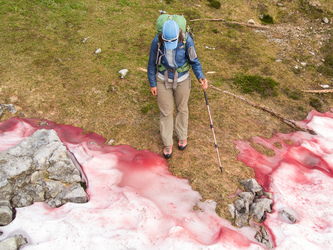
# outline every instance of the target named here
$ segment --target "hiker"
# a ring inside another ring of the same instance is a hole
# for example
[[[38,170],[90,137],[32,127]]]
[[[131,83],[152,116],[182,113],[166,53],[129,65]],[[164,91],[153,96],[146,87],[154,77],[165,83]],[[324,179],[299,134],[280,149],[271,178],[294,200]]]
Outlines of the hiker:
[[[188,103],[191,85],[191,79],[189,71],[191,65],[196,77],[201,84],[203,89],[206,90],[208,86],[207,80],[203,74],[201,64],[198,59],[192,38],[184,32],[174,20],[169,20],[164,23],[161,33],[155,36],[151,45],[147,72],[152,94],[157,97],[157,100],[160,111],[160,133],[164,145],[163,154],[166,159],[170,158],[172,154],[173,140],[173,131],[174,125],[178,140],[178,149],[183,150],[187,147],[188,113]],[[174,105],[175,101],[176,107],[175,125],[173,120]]]

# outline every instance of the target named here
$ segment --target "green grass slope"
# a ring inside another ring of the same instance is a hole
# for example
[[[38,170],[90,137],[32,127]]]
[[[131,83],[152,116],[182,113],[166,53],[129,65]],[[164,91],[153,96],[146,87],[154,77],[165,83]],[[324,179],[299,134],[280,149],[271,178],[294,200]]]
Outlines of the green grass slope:
[[[265,106],[291,120],[303,120],[313,108],[323,113],[333,107],[332,93],[309,93],[302,90],[321,90],[321,85],[333,85],[332,24],[322,22],[325,17],[330,21],[333,16],[333,7],[329,0],[313,1],[308,0],[286,1],[261,1],[220,0],[221,7],[215,10],[208,1],[200,0],[187,1],[115,0],[0,0],[0,104],[14,104],[20,115],[31,118],[46,119],[59,123],[81,127],[86,131],[98,133],[109,140],[114,140],[114,145],[127,144],[139,150],[147,149],[160,154],[162,149],[158,122],[159,112],[155,98],[151,95],[146,73],[142,69],[146,69],[151,41],[156,33],[156,20],[163,5],[169,14],[184,14],[195,35],[195,46],[210,85],[228,91]],[[230,219],[226,205],[232,201],[228,198],[240,185],[238,181],[253,177],[253,171],[237,160],[237,151],[234,144],[234,140],[249,140],[254,136],[268,137],[277,132],[287,133],[294,130],[277,118],[238,99],[210,87],[207,92],[224,171],[220,173],[203,93],[197,81],[193,79],[190,101],[189,147],[183,152],[176,150],[168,163],[173,174],[188,179],[193,188],[201,193],[204,199],[214,199],[217,203],[217,211],[222,217]],[[125,79],[120,79],[119,69],[129,69]],[[269,153],[267,149],[254,145],[260,152]],[[0,121],[10,118],[13,114],[5,113]],[[252,18],[256,24],[251,27],[246,23]],[[102,53],[94,54],[99,47]]]

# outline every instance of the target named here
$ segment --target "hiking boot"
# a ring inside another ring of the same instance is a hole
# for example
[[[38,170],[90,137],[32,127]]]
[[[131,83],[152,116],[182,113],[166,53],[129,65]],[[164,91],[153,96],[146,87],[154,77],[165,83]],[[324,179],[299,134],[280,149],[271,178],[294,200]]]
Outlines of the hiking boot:
[[[165,146],[163,152],[163,156],[167,159],[169,159],[172,155],[172,145],[170,146]]]
[[[185,139],[183,140],[179,140],[178,145],[179,150],[184,150],[187,146],[187,140]]]

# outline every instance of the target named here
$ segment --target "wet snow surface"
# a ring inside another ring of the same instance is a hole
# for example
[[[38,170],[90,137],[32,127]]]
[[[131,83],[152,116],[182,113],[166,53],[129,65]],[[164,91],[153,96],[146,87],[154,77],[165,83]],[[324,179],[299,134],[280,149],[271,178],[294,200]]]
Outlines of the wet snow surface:
[[[29,243],[21,249],[161,249],[265,249],[254,238],[257,228],[235,228],[227,221],[218,217],[215,212],[215,201],[201,202],[201,194],[192,190],[187,180],[172,176],[165,161],[160,155],[147,151],[138,151],[129,146],[104,146],[105,139],[95,134],[84,134],[82,129],[50,122],[45,126],[38,126],[37,120],[13,118],[0,124],[0,152],[15,145],[39,129],[54,129],[62,141],[75,156],[81,165],[88,180],[87,192],[90,199],[88,203],[82,204],[68,203],[59,208],[51,208],[45,203],[36,203],[31,206],[18,209],[15,220],[7,226],[0,228],[3,233],[0,240],[16,234],[23,234]],[[333,161],[333,113],[322,114],[312,111],[302,125],[317,131],[317,136],[302,132],[297,132],[286,135],[278,134],[269,139],[253,138],[254,141],[274,150],[275,156],[269,157],[260,153],[250,146],[248,142],[240,141],[236,142],[236,147],[240,150],[239,159],[255,170],[257,180],[266,190],[274,194],[274,212],[268,215],[264,224],[271,236],[275,249],[331,249],[333,244],[333,211],[332,207],[333,187],[332,179]],[[294,225],[280,213],[283,209],[298,219]],[[196,204],[201,210],[192,210]]]

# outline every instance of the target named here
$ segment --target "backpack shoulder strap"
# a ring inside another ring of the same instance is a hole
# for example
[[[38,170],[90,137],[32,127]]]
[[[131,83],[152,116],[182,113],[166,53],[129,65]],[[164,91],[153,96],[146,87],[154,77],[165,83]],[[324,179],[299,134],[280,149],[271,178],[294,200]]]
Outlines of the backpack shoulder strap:
[[[187,32],[184,33],[183,31],[183,42],[185,51],[186,53],[186,48],[187,38],[187,34],[188,36]]]
[[[164,54],[161,49],[161,45],[159,41],[157,44],[157,52],[155,64],[157,68],[161,66],[161,60],[164,55]]]

